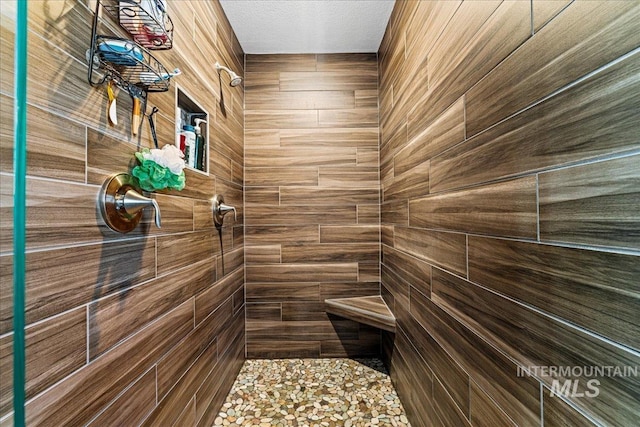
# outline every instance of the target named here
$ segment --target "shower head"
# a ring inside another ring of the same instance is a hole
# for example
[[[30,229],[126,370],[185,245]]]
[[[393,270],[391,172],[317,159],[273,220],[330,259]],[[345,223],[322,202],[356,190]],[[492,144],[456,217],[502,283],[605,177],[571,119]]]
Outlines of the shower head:
[[[226,67],[219,64],[219,62],[215,62],[215,67],[219,74],[221,70],[222,70],[226,71],[230,76],[231,80],[230,81],[230,86],[234,87],[239,85],[243,79],[230,69]]]
[[[234,87],[239,85],[242,81],[242,78],[239,76],[235,75],[231,80],[230,82],[230,86]]]

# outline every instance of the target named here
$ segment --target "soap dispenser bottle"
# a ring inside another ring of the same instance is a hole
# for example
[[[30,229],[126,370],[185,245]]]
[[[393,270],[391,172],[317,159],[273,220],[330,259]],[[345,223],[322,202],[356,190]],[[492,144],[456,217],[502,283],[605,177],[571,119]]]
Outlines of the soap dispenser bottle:
[[[208,122],[203,119],[197,118],[194,119],[195,125],[195,129],[194,127],[196,137],[195,138],[195,168],[205,171],[204,165],[206,160],[205,155],[205,142],[202,133],[200,125]]]

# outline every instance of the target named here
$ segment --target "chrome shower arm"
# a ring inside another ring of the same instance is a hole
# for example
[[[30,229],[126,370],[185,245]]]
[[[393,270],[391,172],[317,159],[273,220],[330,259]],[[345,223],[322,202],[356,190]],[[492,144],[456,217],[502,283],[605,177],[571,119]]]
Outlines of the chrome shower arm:
[[[221,70],[223,70],[229,74],[230,78],[231,79],[229,84],[233,87],[237,86],[241,83],[242,79],[239,75],[227,67],[226,67],[222,65],[218,62],[216,62],[215,65],[216,70],[217,70],[219,74]]]

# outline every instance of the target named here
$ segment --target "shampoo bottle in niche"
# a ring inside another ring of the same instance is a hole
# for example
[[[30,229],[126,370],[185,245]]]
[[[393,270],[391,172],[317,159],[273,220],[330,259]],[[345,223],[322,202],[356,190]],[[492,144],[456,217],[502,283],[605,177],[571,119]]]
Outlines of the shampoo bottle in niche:
[[[204,138],[202,134],[200,125],[203,123],[207,123],[206,120],[198,118],[194,119],[195,125],[195,158],[195,168],[205,171],[204,165],[206,160],[205,151],[205,143]]]
[[[194,127],[190,125],[184,125],[181,132],[180,137],[180,146],[181,150],[184,146],[185,161],[188,166],[193,168],[195,164],[195,153],[196,137]]]

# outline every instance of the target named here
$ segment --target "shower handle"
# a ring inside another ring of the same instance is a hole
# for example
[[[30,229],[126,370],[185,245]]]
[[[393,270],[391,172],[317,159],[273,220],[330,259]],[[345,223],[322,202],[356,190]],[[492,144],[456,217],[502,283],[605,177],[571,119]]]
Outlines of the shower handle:
[[[159,228],[161,228],[161,215],[158,203],[154,198],[148,198],[142,195],[135,190],[130,189],[122,196],[116,198],[116,204],[119,209],[124,209],[129,215],[134,215],[139,211],[149,206],[153,206],[155,215],[155,225]]]
[[[213,217],[216,227],[222,227],[225,215],[233,210],[234,216],[234,221],[238,220],[237,219],[237,212],[235,207],[224,204],[224,197],[221,195],[214,195],[212,200],[213,208]]]
[[[138,225],[142,218],[144,209],[151,206],[154,208],[155,225],[159,228],[161,227],[161,217],[159,205],[155,199],[143,196],[137,182],[130,174],[120,173],[107,178],[100,191],[98,197],[98,205],[103,219],[106,225],[113,230],[122,233],[126,233],[131,231]]]

